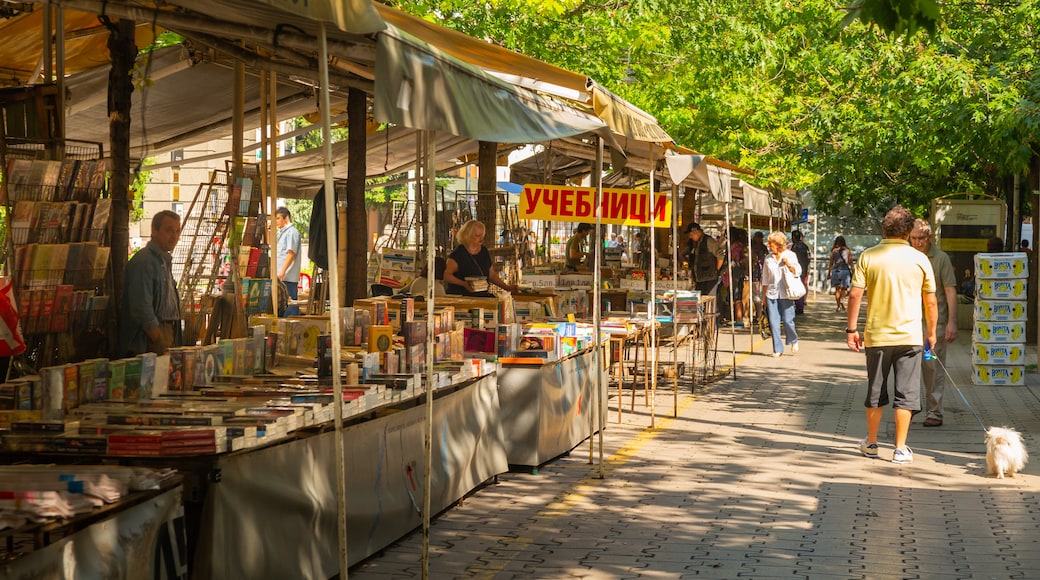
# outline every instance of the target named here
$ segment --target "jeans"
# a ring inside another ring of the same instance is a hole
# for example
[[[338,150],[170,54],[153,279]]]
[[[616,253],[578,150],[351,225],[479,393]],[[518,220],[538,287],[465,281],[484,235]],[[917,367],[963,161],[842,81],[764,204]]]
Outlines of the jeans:
[[[808,292],[800,298],[795,301],[795,310],[796,314],[803,314],[805,308]],[[808,274],[804,273],[800,278],[808,290]]]
[[[298,300],[298,282],[283,282],[285,286],[287,297],[291,300]],[[284,316],[298,316],[301,314],[298,306],[289,304],[285,311]]]
[[[772,336],[773,348],[774,353],[784,353],[784,345],[780,332],[780,326],[782,321],[785,330],[786,338],[786,344],[790,345],[798,342],[798,338],[794,323],[795,315],[794,301],[787,299],[776,299],[768,298],[767,303],[767,315]]]

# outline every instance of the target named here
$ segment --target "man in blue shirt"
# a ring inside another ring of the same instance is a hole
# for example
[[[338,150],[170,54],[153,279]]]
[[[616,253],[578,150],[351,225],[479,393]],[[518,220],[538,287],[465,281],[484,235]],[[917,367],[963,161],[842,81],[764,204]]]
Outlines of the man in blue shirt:
[[[119,351],[121,356],[133,356],[147,352],[163,354],[171,347],[180,346],[182,342],[182,325],[178,292],[173,278],[171,253],[179,240],[180,230],[180,216],[173,211],[165,210],[156,214],[152,219],[151,238],[147,245],[128,261],[125,272],[123,299],[123,307],[120,311],[120,344]]]
[[[277,239],[277,251],[276,270],[278,277],[284,284],[288,298],[295,301],[298,296],[298,283],[300,278],[301,262],[301,237],[299,232],[292,223],[290,211],[285,207],[277,207],[275,214],[276,224],[278,228]],[[295,316],[300,314],[299,308],[291,303],[285,310],[284,316]]]

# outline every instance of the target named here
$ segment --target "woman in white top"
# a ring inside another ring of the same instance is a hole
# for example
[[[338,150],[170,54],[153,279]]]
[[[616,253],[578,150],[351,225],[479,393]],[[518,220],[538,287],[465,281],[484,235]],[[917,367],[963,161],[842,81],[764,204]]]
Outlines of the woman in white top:
[[[786,343],[791,346],[792,353],[798,353],[798,338],[795,326],[795,305],[793,299],[788,298],[786,286],[783,281],[783,268],[787,269],[794,277],[801,276],[801,268],[795,254],[787,249],[787,238],[783,232],[776,231],[769,234],[767,241],[768,252],[762,268],[763,306],[766,311],[772,336],[774,358],[783,355],[784,347],[780,333],[780,326],[782,321],[786,335]]]

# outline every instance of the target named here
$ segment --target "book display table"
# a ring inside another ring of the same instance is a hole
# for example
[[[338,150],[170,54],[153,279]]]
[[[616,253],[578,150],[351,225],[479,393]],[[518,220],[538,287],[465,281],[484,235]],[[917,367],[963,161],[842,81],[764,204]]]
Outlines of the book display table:
[[[186,531],[187,549],[179,548],[192,579],[283,578],[328,578],[339,574],[337,516],[335,435],[331,419],[293,430],[275,441],[235,451],[184,456],[120,457],[97,452],[62,454],[51,451],[6,453],[0,459],[4,464],[25,461],[92,464],[117,462],[124,465],[173,468],[183,476],[182,534]],[[417,387],[359,414],[344,418],[347,530],[349,562],[355,564],[420,526],[424,476],[425,392]],[[442,511],[487,480],[508,470],[495,373],[435,389],[433,411],[433,435],[432,512]],[[0,569],[0,578],[62,577],[58,575],[8,576]],[[100,574],[96,577],[149,577],[149,573],[124,576]],[[51,561],[61,563],[61,551]],[[182,491],[178,486],[178,507]]]
[[[597,401],[605,400],[608,381],[606,363],[595,369],[595,349],[587,349],[556,361],[533,361],[529,364],[517,363],[503,363],[498,378],[502,428],[506,434],[505,444],[509,465],[536,467],[571,450],[592,434],[592,413]],[[600,374],[601,393],[594,397],[595,374],[598,370]],[[603,413],[596,425],[604,425],[606,405],[602,405]],[[606,361],[606,351],[599,360]]]
[[[218,456],[212,464],[212,482],[208,488],[193,571],[194,578],[327,578],[338,574],[338,554],[334,432],[325,432],[279,445]],[[345,427],[347,536],[349,562],[355,564],[420,526],[424,473],[425,396],[418,396],[393,410]],[[432,511],[436,513],[448,507],[483,482],[508,469],[494,373],[451,388],[440,389],[434,402],[433,437]]]
[[[175,484],[156,491],[136,492],[117,502],[65,520],[21,526],[0,532],[0,541],[5,546],[0,552],[4,557],[0,567],[0,577],[12,580],[48,578],[105,578],[122,579],[147,578],[188,579],[188,566],[184,560],[185,548],[184,510],[182,503],[182,485]]]

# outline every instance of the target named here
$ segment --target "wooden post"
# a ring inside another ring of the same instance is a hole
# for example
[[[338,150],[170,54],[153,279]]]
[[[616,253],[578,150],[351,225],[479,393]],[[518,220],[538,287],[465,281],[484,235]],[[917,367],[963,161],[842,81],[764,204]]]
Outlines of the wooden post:
[[[347,213],[347,223],[351,225],[347,230],[347,239],[338,242],[347,246],[347,258],[345,303],[352,305],[355,300],[368,297],[367,278],[367,254],[368,242],[367,218],[365,207],[365,193],[367,138],[367,97],[365,91],[351,87],[348,92],[348,148],[346,193]],[[326,195],[327,203],[332,203],[336,195]],[[330,256],[329,260],[334,260],[337,256]],[[337,233],[329,231],[329,236]]]
[[[121,309],[125,271],[128,257],[129,235],[130,139],[132,81],[131,72],[135,64],[137,49],[135,42],[135,22],[130,20],[120,20],[114,23],[105,20],[109,35],[107,44],[112,62],[109,77],[108,110],[110,125],[111,178],[109,184],[109,193],[112,200],[111,225],[111,262],[113,307],[109,309],[109,352],[115,353],[118,347],[118,327],[117,314]]]
[[[477,219],[483,223],[486,229],[485,240],[485,246],[494,248],[497,244],[500,229],[497,223],[496,209],[497,205],[496,191],[497,143],[480,141],[478,153],[477,205]]]

